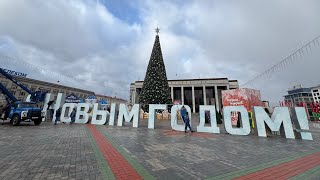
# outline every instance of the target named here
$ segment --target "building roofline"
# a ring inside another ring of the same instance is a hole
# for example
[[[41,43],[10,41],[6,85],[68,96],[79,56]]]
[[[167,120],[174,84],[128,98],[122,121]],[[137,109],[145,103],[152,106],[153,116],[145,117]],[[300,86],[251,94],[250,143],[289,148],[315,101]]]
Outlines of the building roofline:
[[[284,95],[283,96],[283,97],[288,96],[294,95],[302,93],[307,93],[312,94],[312,92],[297,92],[299,93],[295,93]]]
[[[113,97],[105,95],[99,94],[95,94],[95,96],[100,96],[108,98],[112,98]]]
[[[102,97],[109,98],[117,100],[127,101],[127,100],[120,98],[110,96],[98,94],[95,94],[95,96],[101,96]]]
[[[236,82],[239,80],[230,80],[227,79],[229,78],[203,78],[199,79],[172,79],[167,81],[194,81],[209,80],[228,80],[228,81],[231,82]],[[137,82],[145,82],[143,81],[134,81]],[[134,85],[134,83],[130,83],[133,85]]]
[[[59,88],[67,88],[79,91],[82,91],[87,93],[90,94],[90,93],[95,95],[96,94],[92,91],[87,90],[83,89],[76,88],[63,85],[49,82],[44,81],[30,78],[26,77],[22,77],[14,76],[14,79],[17,79],[18,81],[22,81],[24,80],[29,82],[30,83],[38,83],[48,86],[56,86],[57,90]],[[3,78],[7,79],[5,76],[1,75],[0,76],[1,77],[5,77]],[[10,81],[9,78],[8,80]]]
[[[311,90],[318,89],[320,89],[320,85],[312,87],[311,86]]]

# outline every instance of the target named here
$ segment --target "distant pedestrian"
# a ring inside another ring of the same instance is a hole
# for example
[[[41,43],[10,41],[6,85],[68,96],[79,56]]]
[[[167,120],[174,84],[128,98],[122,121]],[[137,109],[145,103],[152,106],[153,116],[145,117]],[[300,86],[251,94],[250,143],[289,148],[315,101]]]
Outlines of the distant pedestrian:
[[[237,113],[238,117],[237,126],[239,129],[241,126],[241,122],[242,124],[241,120],[242,121],[241,113],[239,112]]]
[[[185,115],[187,112],[186,108],[183,106],[185,105],[183,105],[180,111],[181,119],[182,117],[184,124],[185,122]]]
[[[190,124],[190,120],[188,114],[188,112],[186,112],[184,117],[185,127],[185,133],[187,133],[187,128],[189,128],[191,132],[194,132],[191,127]]]
[[[56,112],[56,117],[54,125],[56,125],[58,121],[60,121],[61,112],[61,108],[59,108]]]
[[[3,106],[1,104],[0,109],[0,118],[4,119],[2,118],[4,117],[2,117],[4,113],[3,110]]]
[[[73,109],[70,115],[71,120],[70,124],[73,124],[75,122],[76,112],[76,108],[73,108]]]
[[[10,106],[8,102],[3,108],[2,110],[3,116],[2,114],[2,119],[5,120],[7,119],[10,113]]]

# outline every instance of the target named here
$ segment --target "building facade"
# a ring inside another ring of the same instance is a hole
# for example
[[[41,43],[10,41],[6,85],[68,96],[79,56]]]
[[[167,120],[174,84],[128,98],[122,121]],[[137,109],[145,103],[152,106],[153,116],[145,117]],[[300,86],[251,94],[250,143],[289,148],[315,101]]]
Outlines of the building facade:
[[[41,91],[53,94],[55,99],[58,93],[65,93],[67,97],[68,96],[72,93],[76,95],[77,97],[85,99],[87,97],[91,95],[94,95],[94,92],[80,89],[66,86],[58,84],[37,80],[29,78],[16,76],[17,77],[13,77],[22,84],[27,87],[33,92],[37,91]],[[5,77],[1,75],[0,76],[0,81],[17,99],[22,101],[26,100],[26,99],[29,94],[22,89],[10,80]]]
[[[313,87],[311,90],[311,91],[314,103],[315,102],[316,103],[320,103],[320,85],[316,87]]]
[[[115,97],[114,95],[114,97],[103,95],[97,94],[95,95],[97,99],[98,100],[99,100],[103,99],[107,101],[109,105],[110,104],[114,103],[121,104],[119,103],[126,104],[128,103],[128,101],[120,98]]]
[[[292,89],[288,90],[288,95],[285,95],[284,97],[285,103],[290,105],[293,106],[301,106],[302,103],[305,104],[308,110],[310,118],[312,119],[313,118],[312,114],[312,110],[310,106],[310,103],[313,102],[313,97],[311,92],[311,88],[304,88],[300,85],[296,86],[295,85]]]
[[[199,112],[199,105],[216,105],[216,108],[219,112],[222,108],[222,102],[221,91],[224,90],[235,89],[239,87],[237,80],[229,80],[226,78],[210,78],[206,79],[188,79],[172,80],[168,80],[169,87],[171,91],[171,99],[174,104],[182,104],[190,106],[193,112]],[[139,103],[139,96],[141,92],[143,84],[143,81],[137,81],[130,84],[130,94],[129,103],[134,104]]]
[[[127,103],[127,101],[119,98],[101,95],[95,95],[95,93],[91,91],[84,90],[76,88],[65,86],[58,84],[41,81],[24,77],[15,76],[14,78],[21,83],[27,87],[33,92],[38,91],[42,91],[53,94],[54,95],[54,99],[56,99],[58,93],[63,93],[67,96],[71,94],[73,94],[79,98],[85,100],[87,97],[92,96],[96,96],[98,100],[99,99],[103,98],[107,100],[109,104],[112,103]],[[29,94],[22,89],[14,83],[8,79],[1,75],[0,76],[0,81],[18,100],[25,101],[27,97]],[[5,97],[4,95],[0,93],[0,106],[5,104],[6,102]]]

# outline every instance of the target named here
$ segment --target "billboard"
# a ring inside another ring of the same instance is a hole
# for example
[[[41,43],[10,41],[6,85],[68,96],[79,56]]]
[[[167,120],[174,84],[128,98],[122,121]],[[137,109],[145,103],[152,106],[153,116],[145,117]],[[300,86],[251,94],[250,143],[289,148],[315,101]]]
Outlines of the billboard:
[[[261,95],[259,90],[257,90],[246,88],[240,88],[242,89],[224,90],[222,92],[222,102],[223,106],[244,106],[250,114],[252,111],[252,107],[255,106],[263,106],[263,102],[261,100]],[[237,124],[238,119],[238,115],[235,111],[232,115],[232,124],[235,125]]]
[[[263,104],[261,100],[261,95],[259,90],[250,89],[246,88],[242,88],[240,89],[226,90],[222,91],[222,100],[223,106],[243,106],[248,110],[246,111],[251,111],[252,106],[263,106]]]
[[[1,69],[8,74],[14,76],[26,77],[28,75],[25,73],[17,72],[15,71],[6,69],[0,68]]]
[[[69,94],[71,95],[66,96],[65,101],[67,103],[80,103],[80,99],[73,93]]]

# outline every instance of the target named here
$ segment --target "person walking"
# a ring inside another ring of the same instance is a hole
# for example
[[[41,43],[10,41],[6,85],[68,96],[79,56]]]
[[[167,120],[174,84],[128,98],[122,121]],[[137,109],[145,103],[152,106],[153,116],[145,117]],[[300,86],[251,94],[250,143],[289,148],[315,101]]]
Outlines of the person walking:
[[[56,116],[54,125],[58,124],[57,123],[57,121],[60,121],[61,112],[61,108],[59,108],[56,112]]]
[[[187,112],[186,108],[183,106],[185,105],[183,105],[180,111],[180,114],[183,121],[185,124],[185,116]]]
[[[188,114],[188,112],[185,112],[184,120],[185,124],[185,133],[187,133],[187,128],[189,128],[191,132],[194,132],[191,127],[190,124],[190,120]]]
[[[76,108],[73,108],[73,110],[70,115],[71,120],[70,124],[73,124],[75,122],[76,112]]]

